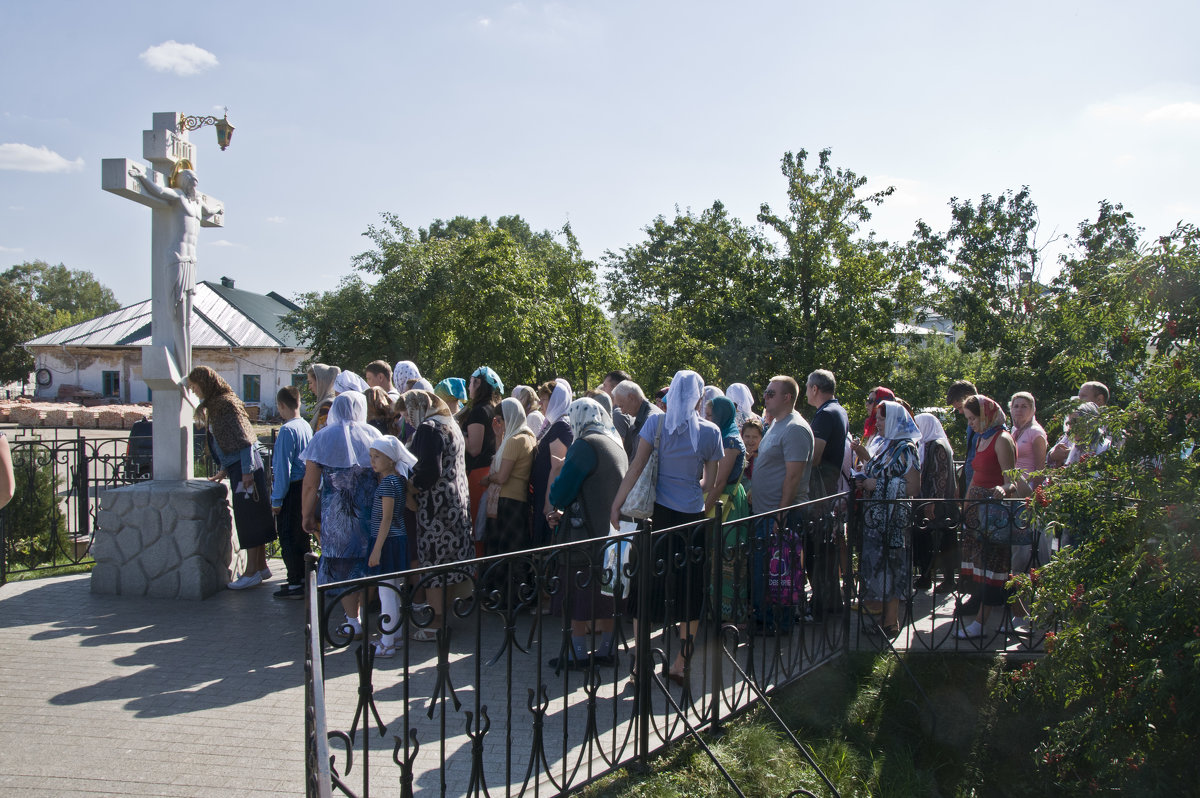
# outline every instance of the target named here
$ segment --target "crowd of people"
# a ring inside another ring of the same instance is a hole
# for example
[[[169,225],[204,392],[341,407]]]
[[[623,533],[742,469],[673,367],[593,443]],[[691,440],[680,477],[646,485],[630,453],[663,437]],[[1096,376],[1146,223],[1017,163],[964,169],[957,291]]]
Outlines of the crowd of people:
[[[857,562],[857,601],[877,634],[899,635],[901,602],[916,589],[959,593],[957,636],[977,638],[1007,599],[1009,576],[1048,561],[1048,542],[1028,532],[1000,499],[1030,496],[1045,469],[1077,462],[1112,445],[1096,420],[1108,398],[1108,388],[1093,381],[1081,386],[1072,422],[1063,438],[1050,447],[1033,395],[1019,391],[1008,400],[1009,413],[966,380],[949,385],[946,400],[969,425],[961,475],[938,412],[918,412],[883,385],[868,392],[861,436],[852,430],[832,372],[816,369],[801,384],[791,376],[777,375],[763,388],[759,405],[750,386],[737,382],[723,389],[684,369],[651,397],[626,372],[612,371],[593,389],[578,392],[563,378],[507,391],[499,374],[483,365],[466,378],[447,377],[433,385],[411,361],[372,362],[359,374],[319,363],[308,369],[308,386],[316,401],[303,418],[296,388],[284,388],[276,398],[284,422],[276,440],[270,486],[243,407],[226,382],[205,366],[189,374],[215,459],[234,489],[234,515],[247,566],[229,588],[250,589],[269,577],[264,546],[278,535],[288,581],[274,594],[281,599],[303,596],[303,557],[319,541],[318,581],[323,584],[603,537],[636,521],[630,506],[653,497],[644,515],[655,529],[691,528],[655,541],[657,559],[682,564],[674,579],[650,581],[651,596],[614,595],[580,572],[592,566],[576,557],[564,557],[556,611],[569,614],[571,639],[550,665],[569,669],[612,660],[614,602],[623,599],[635,622],[661,622],[668,605],[681,642],[668,675],[681,682],[708,588],[709,565],[682,552],[704,547],[705,520],[720,510],[726,522],[755,516],[749,532],[762,540],[804,526],[804,502],[854,491],[864,502]],[[838,534],[823,563],[809,563],[811,614],[841,611],[840,578],[850,566],[845,538]],[[426,579],[414,601],[426,620],[409,634],[416,641],[437,640],[445,590],[475,574],[463,567]],[[515,567],[490,567],[486,587],[506,610],[540,604],[543,597],[517,587],[530,581]],[[757,623],[774,627],[765,579],[753,578],[747,594]],[[341,595],[347,632],[363,635],[361,591]],[[400,576],[379,584],[382,615],[397,619]],[[373,643],[375,657],[391,657],[401,643],[395,623]],[[836,587],[833,591],[816,590],[819,577]]]

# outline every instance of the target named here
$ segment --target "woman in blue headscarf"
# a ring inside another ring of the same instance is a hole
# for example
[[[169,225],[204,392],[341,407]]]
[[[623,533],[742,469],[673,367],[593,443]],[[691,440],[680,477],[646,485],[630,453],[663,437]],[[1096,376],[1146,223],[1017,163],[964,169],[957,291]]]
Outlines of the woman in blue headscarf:
[[[713,517],[716,502],[720,500],[723,504],[723,519],[727,521],[745,517],[748,513],[746,494],[741,482],[746,456],[746,448],[737,426],[737,409],[733,401],[724,396],[716,396],[706,403],[706,417],[720,429],[722,438],[723,456],[718,464],[716,478],[706,494],[705,512],[708,517]]]
[[[486,478],[490,472],[493,458],[496,452],[496,440],[492,422],[497,406],[503,397],[503,384],[494,370],[482,365],[471,375],[469,386],[470,402],[466,416],[462,423],[463,436],[465,440],[466,468],[468,480],[471,518],[478,532],[477,519],[480,501],[487,490]],[[484,553],[482,539],[476,539],[476,554],[481,557]]]

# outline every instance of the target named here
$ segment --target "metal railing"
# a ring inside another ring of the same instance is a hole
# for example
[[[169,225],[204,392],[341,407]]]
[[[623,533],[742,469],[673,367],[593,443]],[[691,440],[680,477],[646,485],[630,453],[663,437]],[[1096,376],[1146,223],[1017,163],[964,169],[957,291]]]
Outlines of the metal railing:
[[[1012,604],[997,607],[982,636],[960,639],[961,620],[980,606],[961,588],[962,550],[979,561],[1003,549],[1011,571],[1015,551],[1018,569],[1036,567],[1059,545],[1030,525],[1025,501],[858,500],[845,494],[723,524],[718,518],[653,532],[647,526],[635,532],[317,587],[312,626],[320,631],[327,683],[322,711],[345,755],[329,759],[331,789],[364,798],[373,792],[409,796],[417,789],[443,795],[560,795],[624,766],[644,767],[655,752],[687,735],[718,728],[731,717],[850,649],[1040,654],[1046,629],[1014,629]],[[390,592],[396,598],[396,619],[371,610],[361,639],[345,620],[341,599],[369,601],[371,590]],[[616,655],[608,656],[601,624],[586,627],[582,661],[572,662],[572,624],[576,607],[600,608],[612,622]],[[881,577],[899,602],[899,636],[886,635],[868,600]],[[927,591],[913,585],[924,561],[944,548],[952,552],[946,563],[958,588],[940,582]],[[428,635],[434,642],[404,642],[393,659],[376,658],[369,639],[390,632],[399,640]],[[900,556],[883,557],[883,573],[869,571],[889,525],[898,528]],[[452,579],[432,608],[424,605],[421,592]],[[594,602],[608,591],[616,598],[612,608]],[[309,763],[317,756],[310,736]]]
[[[827,586],[827,605],[819,610],[804,592],[803,557],[838,557],[845,495],[775,513],[728,522],[712,519],[657,531],[650,529],[422,569],[319,586],[314,628],[322,630],[325,707],[309,707],[305,715],[328,719],[327,740],[347,750],[330,755],[329,787],[348,795],[434,793],[444,795],[560,795],[625,765],[646,766],[652,753],[690,733],[716,727],[757,700],[846,651],[848,582]],[[370,601],[371,589],[396,596],[396,619],[371,611],[362,637],[346,619],[343,602]],[[375,634],[395,634],[403,643],[393,659],[377,658],[369,639]],[[309,794],[318,795],[327,782],[309,769]],[[321,758],[310,736],[308,762]]]
[[[0,511],[0,584],[7,582],[11,574],[18,571],[42,571],[91,561],[90,553],[102,491],[150,479],[149,464],[138,456],[136,446],[126,437],[87,437],[81,429],[44,429],[18,429],[10,432],[9,442],[14,468],[15,488],[13,501]],[[201,436],[195,457],[196,476],[201,477],[217,471]],[[264,462],[269,466],[274,434],[270,444],[262,444]]]

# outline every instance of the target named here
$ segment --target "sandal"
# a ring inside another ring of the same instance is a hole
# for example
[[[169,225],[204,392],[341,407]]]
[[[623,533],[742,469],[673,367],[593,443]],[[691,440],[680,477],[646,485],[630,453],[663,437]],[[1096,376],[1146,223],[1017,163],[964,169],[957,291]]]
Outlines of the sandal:
[[[438,639],[438,630],[429,628],[416,628],[410,635],[410,639],[419,642],[436,642]]]
[[[390,658],[394,656],[396,652],[396,647],[383,644],[380,640],[373,643],[373,645],[375,658]]]

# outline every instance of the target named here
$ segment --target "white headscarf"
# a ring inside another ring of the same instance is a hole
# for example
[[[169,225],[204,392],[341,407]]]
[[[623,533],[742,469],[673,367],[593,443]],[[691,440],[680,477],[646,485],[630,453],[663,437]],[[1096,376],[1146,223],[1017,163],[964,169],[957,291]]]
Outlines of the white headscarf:
[[[611,417],[601,404],[593,398],[585,397],[574,401],[569,405],[567,413],[574,440],[578,440],[586,433],[592,431],[598,431],[609,436],[618,443],[623,443],[611,422]]]
[[[518,435],[526,434],[531,436],[535,435],[526,422],[526,414],[523,406],[519,400],[510,397],[500,401],[499,410],[505,425],[505,432],[503,438],[497,446],[491,466],[490,473],[495,474],[499,472],[501,465],[505,448],[509,441]]]
[[[411,453],[397,437],[390,435],[385,435],[370,444],[370,448],[383,454],[392,460],[395,465],[395,472],[403,477],[408,478],[412,468],[417,462],[416,456]]]
[[[938,418],[930,413],[919,413],[914,418],[914,422],[921,434],[918,446],[919,464],[922,468],[927,444],[934,441],[947,438],[943,426]]]
[[[733,383],[727,387],[725,395],[734,403],[739,415],[739,428],[745,419],[757,417],[754,411],[754,400],[752,390],[745,383]]]
[[[397,362],[394,366],[392,378],[394,386],[402,393],[411,389],[407,382],[421,379],[421,375],[415,363],[407,360]]]
[[[704,392],[703,380],[698,373],[690,370],[679,370],[674,376],[665,399],[667,406],[666,417],[664,421],[666,434],[673,434],[682,429],[687,430],[693,449],[698,448],[699,440],[700,420],[697,409],[700,400]]]
[[[356,466],[370,468],[370,443],[380,437],[379,431],[366,423],[366,398],[361,392],[350,391],[340,394],[334,399],[328,415],[326,425],[314,435],[301,455],[302,460],[315,462],[324,467],[345,468]]]
[[[880,403],[884,408],[884,423],[880,437],[885,440],[893,441],[898,440],[911,440],[915,442],[921,439],[921,433],[908,412],[903,406],[896,402],[886,400]]]
[[[352,391],[361,392],[365,392],[369,386],[362,377],[351,371],[347,370],[343,370],[335,378],[333,384],[333,388],[338,394]]]
[[[420,378],[415,381],[412,386],[412,389],[417,390],[421,390],[430,392],[434,392],[434,387],[426,378]]]
[[[725,395],[723,391],[718,386],[712,385],[706,385],[703,389],[703,394],[705,402],[709,402],[714,398]]]
[[[549,428],[565,414],[572,400],[572,390],[570,385],[565,379],[559,378],[555,380],[555,387],[545,410],[545,419],[540,435],[545,435]]]

